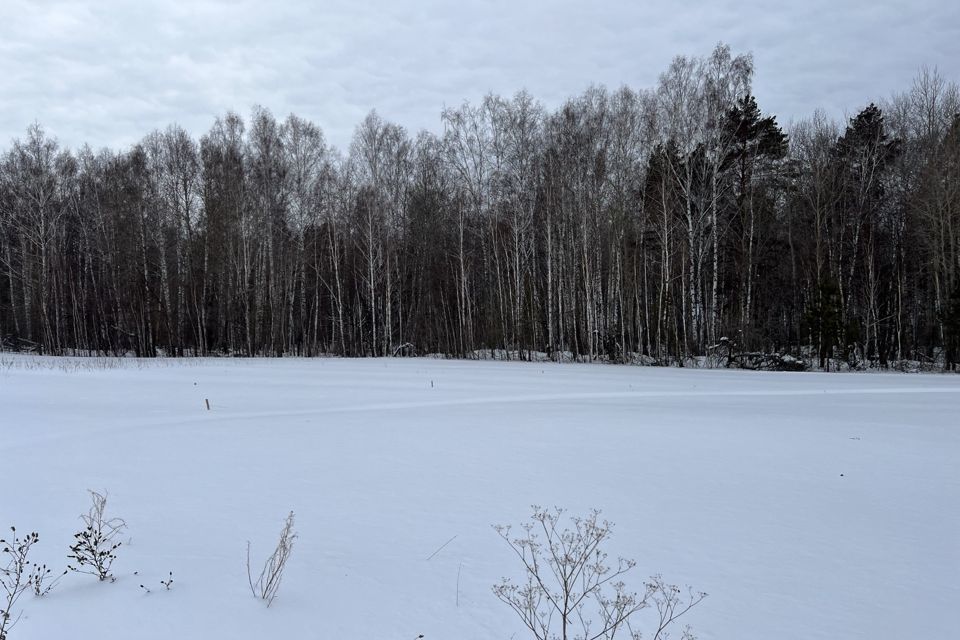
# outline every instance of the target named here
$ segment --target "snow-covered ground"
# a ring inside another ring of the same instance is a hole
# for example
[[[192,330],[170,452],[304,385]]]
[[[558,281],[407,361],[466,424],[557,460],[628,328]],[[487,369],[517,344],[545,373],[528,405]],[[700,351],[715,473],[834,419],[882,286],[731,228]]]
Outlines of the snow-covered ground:
[[[702,639],[948,638],[960,635],[960,376],[884,374],[786,374],[599,366],[427,360],[211,360],[128,364],[106,369],[24,366],[38,361],[8,356],[0,376],[0,525],[40,532],[34,559],[62,568],[90,488],[110,491],[109,511],[127,521],[129,531],[115,561],[115,584],[72,573],[46,598],[23,597],[23,616],[9,640],[248,639],[363,638],[489,640],[527,637],[519,619],[490,592],[502,575],[519,577],[517,561],[490,525],[522,523],[532,504],[565,506],[573,514],[598,508],[615,526],[609,550],[638,560],[629,582],[639,589],[651,573],[711,594],[684,619]],[[268,610],[249,593],[245,568],[246,541],[251,541],[255,560],[267,556],[290,509],[300,535],[278,598]],[[176,582],[168,592],[158,584],[171,570]],[[651,628],[652,611],[638,613],[641,628]]]

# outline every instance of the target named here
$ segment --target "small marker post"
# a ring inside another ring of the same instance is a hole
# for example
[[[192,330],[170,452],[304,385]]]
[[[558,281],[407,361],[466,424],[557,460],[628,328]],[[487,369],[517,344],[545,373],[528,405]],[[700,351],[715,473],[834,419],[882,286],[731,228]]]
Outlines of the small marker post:
[[[210,408],[210,404],[209,399],[205,399],[206,408],[209,412]]]

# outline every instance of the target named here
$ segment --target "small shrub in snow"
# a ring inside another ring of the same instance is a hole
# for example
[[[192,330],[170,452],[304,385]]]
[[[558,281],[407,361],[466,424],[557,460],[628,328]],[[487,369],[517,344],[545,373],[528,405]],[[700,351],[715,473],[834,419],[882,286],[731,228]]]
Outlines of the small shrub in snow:
[[[31,586],[35,596],[42,597],[51,592],[68,572],[68,569],[54,576],[53,571],[44,564],[41,565],[33,564],[29,578]]]
[[[74,562],[67,568],[72,571],[96,576],[100,581],[113,580],[111,566],[116,557],[116,550],[123,544],[118,538],[126,528],[126,522],[120,518],[107,518],[106,513],[107,495],[89,491],[92,503],[88,513],[80,516],[86,526],[74,536],[75,542],[70,548],[71,554],[67,557]]]
[[[273,553],[266,561],[257,580],[253,581],[250,560],[250,542],[247,543],[247,556],[246,565],[249,585],[254,596],[266,602],[269,608],[277,594],[286,564],[291,554],[294,541],[298,536],[293,529],[294,523],[294,512],[291,511],[286,520],[277,545]]]
[[[3,599],[0,603],[0,640],[6,640],[10,629],[15,625],[17,620],[13,618],[13,611],[17,601],[31,586],[28,557],[31,548],[39,539],[38,534],[34,532],[28,534],[22,539],[17,536],[15,527],[11,527],[12,539],[8,540],[0,538],[0,552],[7,562],[0,569],[0,588]]]
[[[160,585],[165,587],[165,590],[169,591],[172,587],[174,581],[172,571],[168,573],[168,578],[160,581]],[[144,584],[140,584],[139,586],[146,594],[150,594],[153,591]],[[134,575],[138,575],[138,572],[134,572]]]
[[[707,595],[690,591],[687,598],[683,598],[678,587],[664,583],[660,576],[653,577],[641,595],[629,590],[621,578],[635,566],[634,560],[618,558],[616,562],[608,562],[603,546],[610,536],[613,524],[599,518],[599,511],[592,511],[588,517],[570,517],[571,528],[561,528],[562,509],[547,510],[535,506],[531,521],[522,525],[523,534],[513,539],[510,526],[496,526],[495,530],[507,543],[522,563],[525,581],[519,585],[506,578],[493,587],[494,594],[517,614],[536,640],[572,639],[577,640],[611,640],[619,635],[638,640],[642,635],[632,627],[634,613],[654,605],[659,613],[659,625],[652,639],[664,640],[671,625]],[[688,629],[684,629],[683,638],[692,638]]]
[[[174,581],[173,579],[172,570],[168,575],[167,579],[161,581],[160,584],[165,587],[165,590],[170,590]]]

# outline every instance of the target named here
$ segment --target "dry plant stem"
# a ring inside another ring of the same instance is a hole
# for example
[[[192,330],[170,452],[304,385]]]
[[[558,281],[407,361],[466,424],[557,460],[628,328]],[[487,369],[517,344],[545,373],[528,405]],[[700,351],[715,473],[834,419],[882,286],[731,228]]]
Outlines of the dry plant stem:
[[[123,543],[117,539],[126,528],[126,523],[122,518],[106,518],[107,494],[89,491],[92,503],[87,514],[81,515],[85,528],[75,535],[75,543],[70,549],[72,554],[67,556],[76,563],[67,567],[71,570],[80,573],[85,573],[96,576],[99,580],[104,581],[112,578],[111,569],[112,563],[116,558],[115,552]]]
[[[162,580],[160,584],[164,586],[166,590],[170,590],[174,581],[173,578],[172,571],[168,573],[168,577],[166,580]]]
[[[277,545],[274,551],[266,561],[256,581],[253,580],[252,575],[250,556],[250,542],[247,543],[247,560],[246,565],[249,585],[254,596],[267,602],[267,607],[271,605],[277,594],[281,583],[285,566],[291,554],[294,541],[298,536],[293,529],[295,517],[291,510],[286,520]]]
[[[44,564],[40,565],[34,564],[29,577],[35,597],[42,597],[50,593],[59,583],[69,570],[65,570],[52,579],[53,571]]]
[[[524,534],[517,538],[510,538],[510,526],[494,527],[521,561],[524,569],[525,584],[515,584],[506,578],[494,587],[494,594],[517,614],[536,640],[613,640],[621,631],[634,640],[640,638],[640,633],[631,629],[631,616],[654,603],[660,613],[659,626],[654,639],[665,640],[667,627],[702,600],[707,594],[691,592],[689,600],[681,600],[679,589],[656,576],[648,583],[642,596],[629,591],[621,578],[636,565],[634,561],[621,558],[609,563],[602,547],[610,536],[612,524],[598,519],[599,512],[593,511],[586,518],[570,517],[571,528],[560,529],[559,524],[564,511],[560,509],[547,510],[535,506],[531,521],[522,525]]]
[[[6,640],[10,630],[16,623],[19,618],[13,618],[13,608],[18,600],[31,586],[31,581],[29,573],[28,555],[31,548],[39,539],[38,534],[34,532],[21,539],[17,537],[15,527],[10,527],[13,534],[12,540],[0,539],[0,552],[7,557],[7,562],[0,570],[0,589],[2,593],[3,600],[0,604],[0,640]]]
[[[704,599],[708,594],[701,592],[696,592],[688,587],[687,600],[681,599],[679,587],[665,583],[660,575],[651,577],[651,582],[646,585],[649,594],[654,602],[659,614],[659,626],[652,640],[664,640],[668,639],[667,629],[679,618]],[[693,638],[688,626],[683,632],[683,639]]]

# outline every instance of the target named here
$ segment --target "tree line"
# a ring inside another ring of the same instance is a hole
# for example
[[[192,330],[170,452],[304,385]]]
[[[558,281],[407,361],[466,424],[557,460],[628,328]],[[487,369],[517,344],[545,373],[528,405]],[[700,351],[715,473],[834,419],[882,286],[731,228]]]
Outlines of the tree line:
[[[320,127],[293,114],[281,121],[259,107],[246,122],[233,112],[223,116],[197,141],[175,124],[122,151],[63,148],[36,123],[0,157],[0,339],[6,347],[53,353],[208,355],[391,355],[414,352],[465,355],[496,348],[523,358],[533,350],[555,357],[674,363],[727,348],[808,355],[828,367],[832,358],[875,367],[910,358],[953,368],[960,357],[960,96],[957,85],[924,68],[909,88],[839,124],[818,112],[786,129],[762,110],[751,92],[752,58],[720,44],[708,57],[677,57],[650,90],[591,88],[550,111],[526,92],[443,110],[441,132],[415,135],[371,112],[357,128],[345,154],[327,144]]]

